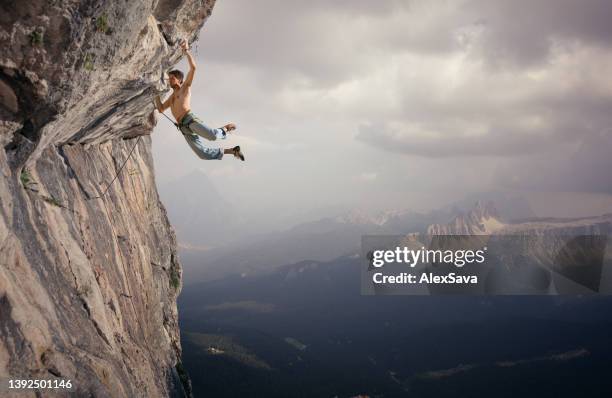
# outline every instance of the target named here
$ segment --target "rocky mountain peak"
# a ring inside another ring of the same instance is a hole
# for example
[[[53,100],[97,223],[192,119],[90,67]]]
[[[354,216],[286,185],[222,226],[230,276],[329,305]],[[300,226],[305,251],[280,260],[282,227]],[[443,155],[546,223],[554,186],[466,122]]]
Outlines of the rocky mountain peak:
[[[428,227],[427,233],[431,235],[470,235],[489,234],[503,228],[504,224],[493,202],[491,201],[484,203],[478,200],[472,209],[466,212],[461,212],[456,216],[447,224],[433,224]]]

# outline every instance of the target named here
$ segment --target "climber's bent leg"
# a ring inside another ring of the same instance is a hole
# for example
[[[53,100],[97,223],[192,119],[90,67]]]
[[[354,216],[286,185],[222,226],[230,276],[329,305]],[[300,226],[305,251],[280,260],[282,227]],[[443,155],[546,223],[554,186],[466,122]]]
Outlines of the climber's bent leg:
[[[189,126],[192,131],[197,134],[209,140],[225,139],[227,135],[223,129],[219,128],[211,128],[202,123],[197,117]]]
[[[199,158],[207,160],[211,160],[215,159],[219,160],[223,158],[223,151],[219,148],[212,148],[204,146],[198,136],[190,134],[184,135],[185,139],[191,148],[196,154]]]
[[[213,141],[217,139],[226,139],[226,132],[221,128],[211,128],[206,125],[198,118],[190,112],[184,116],[181,122],[181,126],[188,128],[191,132],[209,140]]]

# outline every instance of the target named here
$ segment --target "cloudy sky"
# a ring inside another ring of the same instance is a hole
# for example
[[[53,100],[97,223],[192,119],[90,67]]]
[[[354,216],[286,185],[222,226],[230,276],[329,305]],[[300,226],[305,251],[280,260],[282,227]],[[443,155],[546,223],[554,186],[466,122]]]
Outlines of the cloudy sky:
[[[219,0],[194,49],[199,67],[193,88],[192,108],[203,121],[216,126],[233,120],[240,128],[223,146],[241,145],[248,160],[243,163],[230,158],[219,161],[199,161],[172,125],[160,118],[154,137],[154,153],[158,180],[162,183],[198,169],[205,173],[224,197],[241,212],[273,218],[322,213],[326,210],[350,206],[369,210],[399,208],[427,209],[443,205],[470,193],[496,190],[533,193],[576,192],[606,201],[612,192],[612,2],[608,0],[458,0],[454,1],[350,0]]]

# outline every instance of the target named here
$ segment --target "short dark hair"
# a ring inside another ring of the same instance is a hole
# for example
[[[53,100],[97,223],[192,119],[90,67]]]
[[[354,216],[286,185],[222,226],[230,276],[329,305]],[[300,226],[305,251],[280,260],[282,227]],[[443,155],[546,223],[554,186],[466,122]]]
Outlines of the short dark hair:
[[[169,75],[173,75],[182,82],[183,82],[184,76],[183,72],[179,70],[175,69],[168,72]]]

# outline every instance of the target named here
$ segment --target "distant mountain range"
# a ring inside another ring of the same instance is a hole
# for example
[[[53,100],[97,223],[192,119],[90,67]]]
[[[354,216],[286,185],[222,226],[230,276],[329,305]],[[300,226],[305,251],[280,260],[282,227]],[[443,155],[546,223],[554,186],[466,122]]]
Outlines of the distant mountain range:
[[[412,233],[475,235],[497,233],[518,233],[524,229],[559,227],[564,223],[567,227],[598,222],[596,218],[566,219],[554,218],[536,218],[526,199],[519,195],[502,193],[486,193],[480,195],[487,201],[480,201],[472,196],[442,208],[425,213],[403,210],[384,211],[374,214],[358,211],[350,211],[340,215],[303,223],[283,231],[264,233],[256,237],[238,236],[235,231],[240,220],[203,173],[196,172],[160,189],[172,222],[176,229],[181,248],[180,253],[185,275],[185,285],[222,278],[228,275],[250,275],[261,272],[268,272],[279,266],[298,262],[303,260],[328,261],[340,256],[358,252],[364,235],[400,235]],[[185,184],[194,184],[194,189],[187,195],[179,188]]]
[[[544,218],[534,217],[511,220],[505,220],[497,209],[495,203],[490,201],[485,204],[477,202],[472,209],[466,212],[460,212],[445,224],[438,223],[430,225],[427,229],[427,233],[431,235],[505,235],[537,233],[541,234],[546,232],[555,234],[576,235],[604,234],[609,233],[612,222],[612,214],[606,214],[598,216],[571,218],[558,218],[548,217]]]
[[[403,234],[415,231],[424,232],[431,223],[447,221],[454,215],[458,214],[456,209],[447,208],[423,214],[414,212],[386,212],[371,216],[364,213],[354,211],[341,216],[324,218],[316,221],[300,224],[285,231],[270,233],[256,239],[248,240],[204,252],[185,248],[181,249],[181,259],[185,274],[185,284],[216,279],[233,274],[249,275],[259,272],[272,270],[279,266],[304,260],[328,261],[342,255],[357,252],[361,244],[361,236],[369,234]]]
[[[359,394],[390,397],[468,396],[474,390],[481,396],[532,396],[587,396],[591,392],[612,392],[612,384],[606,376],[612,354],[609,343],[611,299],[607,296],[508,297],[456,296],[388,296],[370,297],[360,295],[361,259],[356,250],[364,233],[407,235],[422,238],[436,234],[496,236],[526,234],[553,238],[569,234],[604,233],[612,227],[612,215],[578,218],[533,218],[525,211],[513,213],[520,219],[511,219],[492,202],[475,202],[467,211],[454,206],[426,214],[407,212],[388,212],[373,216],[355,212],[300,225],[220,256],[216,261],[243,273],[216,280],[186,285],[179,301],[185,366],[192,378],[196,394],[229,397],[255,394],[270,397],[327,396],[351,397]],[[287,261],[287,265],[276,266],[282,259],[309,255],[310,260]],[[347,253],[327,261],[316,261],[317,257],[332,256],[335,250]],[[527,246],[527,254],[537,253],[543,246]],[[527,376],[539,383],[524,383]],[[202,273],[211,271],[207,264]]]
[[[407,246],[441,249],[474,248],[488,247],[487,263],[480,267],[473,268],[472,273],[476,272],[483,283],[473,289],[472,293],[519,294],[540,294],[553,293],[568,294],[611,293],[612,287],[608,274],[612,266],[609,237],[612,230],[612,214],[577,218],[532,218],[509,221],[503,219],[492,202],[485,203],[478,202],[471,210],[457,214],[447,223],[436,223],[429,226],[426,233],[411,233],[403,239]],[[446,267],[441,264],[424,266],[423,272],[435,272],[441,275],[454,271],[453,266]],[[387,285],[377,288],[388,289]]]

